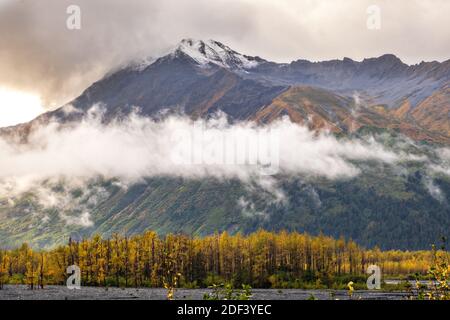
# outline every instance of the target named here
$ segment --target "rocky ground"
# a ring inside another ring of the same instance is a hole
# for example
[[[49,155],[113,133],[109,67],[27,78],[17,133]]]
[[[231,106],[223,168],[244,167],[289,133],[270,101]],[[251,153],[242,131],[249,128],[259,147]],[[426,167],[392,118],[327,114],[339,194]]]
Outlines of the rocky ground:
[[[29,290],[26,286],[16,285],[7,285],[0,292],[0,300],[166,300],[166,289],[144,288],[109,288],[83,287],[78,290],[70,290],[64,286],[48,286],[42,290]],[[290,289],[254,289],[252,300],[304,300],[308,299],[312,296],[320,300],[335,300],[333,299],[345,300],[350,299],[346,290],[312,290]],[[403,292],[361,291],[355,291],[353,295],[352,299],[374,300],[402,300],[407,298],[407,293]],[[175,299],[180,300],[202,300],[205,293],[210,292],[208,289],[178,289],[175,295]]]

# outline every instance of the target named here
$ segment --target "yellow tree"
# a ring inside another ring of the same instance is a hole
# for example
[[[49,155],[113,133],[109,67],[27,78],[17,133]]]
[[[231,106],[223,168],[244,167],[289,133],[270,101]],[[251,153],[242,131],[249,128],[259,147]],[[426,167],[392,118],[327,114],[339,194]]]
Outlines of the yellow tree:
[[[8,254],[9,253],[4,252],[6,253],[2,253],[0,263],[0,289],[3,289],[4,284],[8,284],[9,272],[10,258]]]
[[[41,252],[40,254],[38,266],[37,270],[38,274],[38,285],[42,290],[47,283],[47,279],[49,274],[49,269],[47,253]]]
[[[26,282],[30,289],[32,290],[35,288],[35,284],[37,279],[37,268],[34,257],[34,253],[30,247],[27,251],[26,256],[27,257],[26,262],[26,273],[25,271]]]

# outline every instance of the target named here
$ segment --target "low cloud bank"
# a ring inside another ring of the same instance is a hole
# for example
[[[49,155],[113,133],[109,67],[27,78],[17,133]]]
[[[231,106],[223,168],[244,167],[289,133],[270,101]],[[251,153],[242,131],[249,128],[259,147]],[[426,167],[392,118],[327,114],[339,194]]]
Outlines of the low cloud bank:
[[[273,166],[273,173],[322,176],[330,179],[349,178],[359,174],[360,170],[353,162],[370,160],[388,163],[395,163],[407,157],[387,150],[373,139],[368,141],[338,139],[331,135],[317,134],[286,119],[279,120],[267,126],[259,127],[250,122],[230,124],[222,114],[211,119],[194,121],[184,116],[173,116],[157,121],[139,116],[135,113],[124,119],[107,124],[102,123],[100,108],[75,125],[61,125],[55,121],[44,127],[39,128],[31,134],[27,144],[14,144],[0,139],[0,181],[14,183],[18,189],[26,189],[27,183],[54,178],[79,179],[89,179],[99,175],[108,178],[118,178],[125,181],[135,182],[145,177],[162,176],[172,176],[190,178],[214,177],[219,178],[238,178],[245,181],[260,173],[261,166]]]
[[[314,132],[287,119],[281,119],[265,126],[259,126],[251,122],[230,123],[224,114],[218,114],[210,119],[193,120],[185,116],[175,115],[157,120],[139,116],[137,112],[122,119],[107,123],[102,122],[104,111],[101,106],[94,106],[81,122],[62,125],[56,121],[36,129],[30,136],[26,144],[13,143],[0,138],[0,202],[10,207],[14,206],[17,199],[26,192],[32,192],[39,206],[45,209],[56,208],[61,219],[69,225],[76,225],[87,228],[93,225],[92,210],[109,196],[107,190],[92,182],[98,179],[113,179],[118,187],[122,188],[145,179],[160,176],[191,179],[215,178],[220,180],[235,179],[242,181],[249,191],[261,190],[266,193],[265,200],[268,204],[284,205],[288,200],[279,182],[278,176],[338,179],[349,179],[361,174],[368,161],[382,165],[392,165],[400,168],[403,161],[427,161],[397,149],[387,149],[374,138],[360,139],[338,139],[331,134]],[[267,214],[246,198],[241,197],[236,205],[242,209],[244,217],[264,218]],[[73,192],[77,189],[85,190],[81,197],[74,197]],[[59,190],[61,185],[65,186],[64,191]],[[429,186],[434,186],[430,180]],[[86,189],[88,183],[91,187]]]

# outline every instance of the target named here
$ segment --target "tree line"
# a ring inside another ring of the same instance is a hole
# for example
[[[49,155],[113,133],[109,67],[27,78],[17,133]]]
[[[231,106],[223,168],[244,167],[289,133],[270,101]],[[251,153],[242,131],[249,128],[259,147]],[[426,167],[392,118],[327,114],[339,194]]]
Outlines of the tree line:
[[[365,276],[366,268],[372,264],[378,265],[384,274],[397,275],[407,275],[415,273],[425,274],[431,264],[432,256],[431,251],[382,251],[377,248],[366,250],[351,240],[335,239],[323,235],[315,236],[298,233],[260,231],[247,235],[222,233],[200,238],[171,234],[161,237],[151,230],[143,234],[129,237],[116,234],[105,240],[97,234],[90,239],[74,241],[47,251],[34,251],[27,243],[14,250],[0,250],[0,288],[6,283],[18,283],[27,284],[31,289],[44,287],[49,284],[65,285],[68,275],[65,270],[71,265],[76,265],[81,269],[81,285],[95,286],[162,287],[174,282],[183,287],[202,287],[222,282],[231,283],[237,286],[248,284],[257,288],[299,286],[305,283],[327,283],[341,276]]]

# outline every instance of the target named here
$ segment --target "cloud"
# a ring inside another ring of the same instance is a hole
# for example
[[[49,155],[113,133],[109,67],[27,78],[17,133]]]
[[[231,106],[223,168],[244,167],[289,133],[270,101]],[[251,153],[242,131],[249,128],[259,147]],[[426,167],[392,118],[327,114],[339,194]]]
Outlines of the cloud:
[[[250,193],[261,195],[262,202],[257,205],[242,197],[237,204],[245,217],[267,217],[264,208],[270,205],[283,206],[288,200],[280,183],[283,177],[293,178],[298,177],[306,181],[313,181],[318,178],[331,180],[350,179],[362,173],[368,165],[382,164],[401,169],[405,161],[416,161],[429,165],[428,157],[422,157],[401,151],[412,148],[410,144],[397,142],[389,150],[381,144],[382,137],[350,138],[336,138],[333,134],[313,132],[284,118],[263,126],[247,121],[230,123],[224,114],[220,113],[208,119],[193,120],[184,115],[170,115],[157,120],[139,116],[138,109],[127,117],[106,123],[102,119],[105,109],[100,105],[94,105],[80,122],[65,124],[52,121],[47,125],[38,127],[30,134],[27,143],[17,143],[18,139],[0,138],[0,201],[3,206],[15,207],[17,199],[26,194],[33,194],[35,207],[26,209],[47,214],[46,209],[54,209],[62,220],[68,224],[87,228],[92,226],[92,215],[96,207],[109,198],[110,194],[99,182],[112,179],[117,187],[121,189],[148,178],[161,177],[196,179],[240,180]],[[322,201],[316,191],[307,184],[298,186],[311,197],[318,208]],[[430,180],[424,184],[435,198],[445,197]],[[450,159],[448,149],[438,150],[442,162],[441,170],[446,170],[445,159]],[[77,112],[69,108],[65,112]],[[48,217],[41,222],[48,223]]]
[[[51,108],[57,106],[76,96],[91,83],[107,72],[130,61],[149,56],[158,57],[184,37],[219,40],[246,54],[259,55],[271,60],[288,62],[300,58],[315,60],[342,58],[346,56],[357,59],[391,53],[397,54],[408,63],[415,63],[424,60],[448,60],[450,30],[447,25],[447,18],[450,14],[450,2],[445,0],[400,0],[396,1],[378,0],[342,0],[330,1],[288,0],[271,1],[267,0],[158,0],[154,1],[138,0],[57,0],[24,1],[0,0],[0,9],[0,85],[34,92],[40,95]],[[81,30],[71,31],[66,28],[67,7],[74,4],[80,6],[82,19]],[[379,5],[381,12],[381,29],[377,31],[366,29],[367,7],[374,4]]]
[[[265,168],[271,165],[275,174],[322,176],[331,179],[348,178],[359,174],[360,170],[354,162],[370,160],[391,163],[399,162],[407,155],[399,155],[385,149],[373,139],[367,141],[339,139],[327,134],[317,134],[286,119],[261,127],[252,122],[229,123],[223,114],[208,120],[199,119],[195,121],[183,116],[170,116],[158,121],[140,116],[135,113],[126,118],[106,124],[102,122],[102,108],[95,106],[81,122],[69,125],[62,125],[56,122],[37,128],[29,137],[27,144],[17,144],[0,138],[0,180],[18,190],[26,189],[30,181],[43,181],[57,177],[80,180],[93,178],[99,176],[135,182],[145,177],[166,175],[190,178],[203,178],[208,177],[238,179],[249,181],[257,176],[260,185],[271,188],[271,182],[264,178],[267,174]]]
[[[432,179],[428,177],[425,177],[424,180],[424,184],[427,190],[431,196],[440,202],[444,202],[446,200],[446,196],[438,185],[436,185]]]
[[[450,176],[450,148],[439,148],[435,150],[436,157],[436,161],[433,162],[428,164],[430,171],[435,174],[443,174],[449,176]]]
[[[83,212],[79,217],[65,216],[64,217],[68,225],[78,225],[84,227],[89,227],[93,226],[94,223],[92,222],[91,217],[89,212]]]
[[[244,218],[260,218],[265,219],[269,216],[266,212],[257,210],[254,203],[249,200],[247,200],[243,197],[240,197],[237,202],[237,204],[240,209]]]

